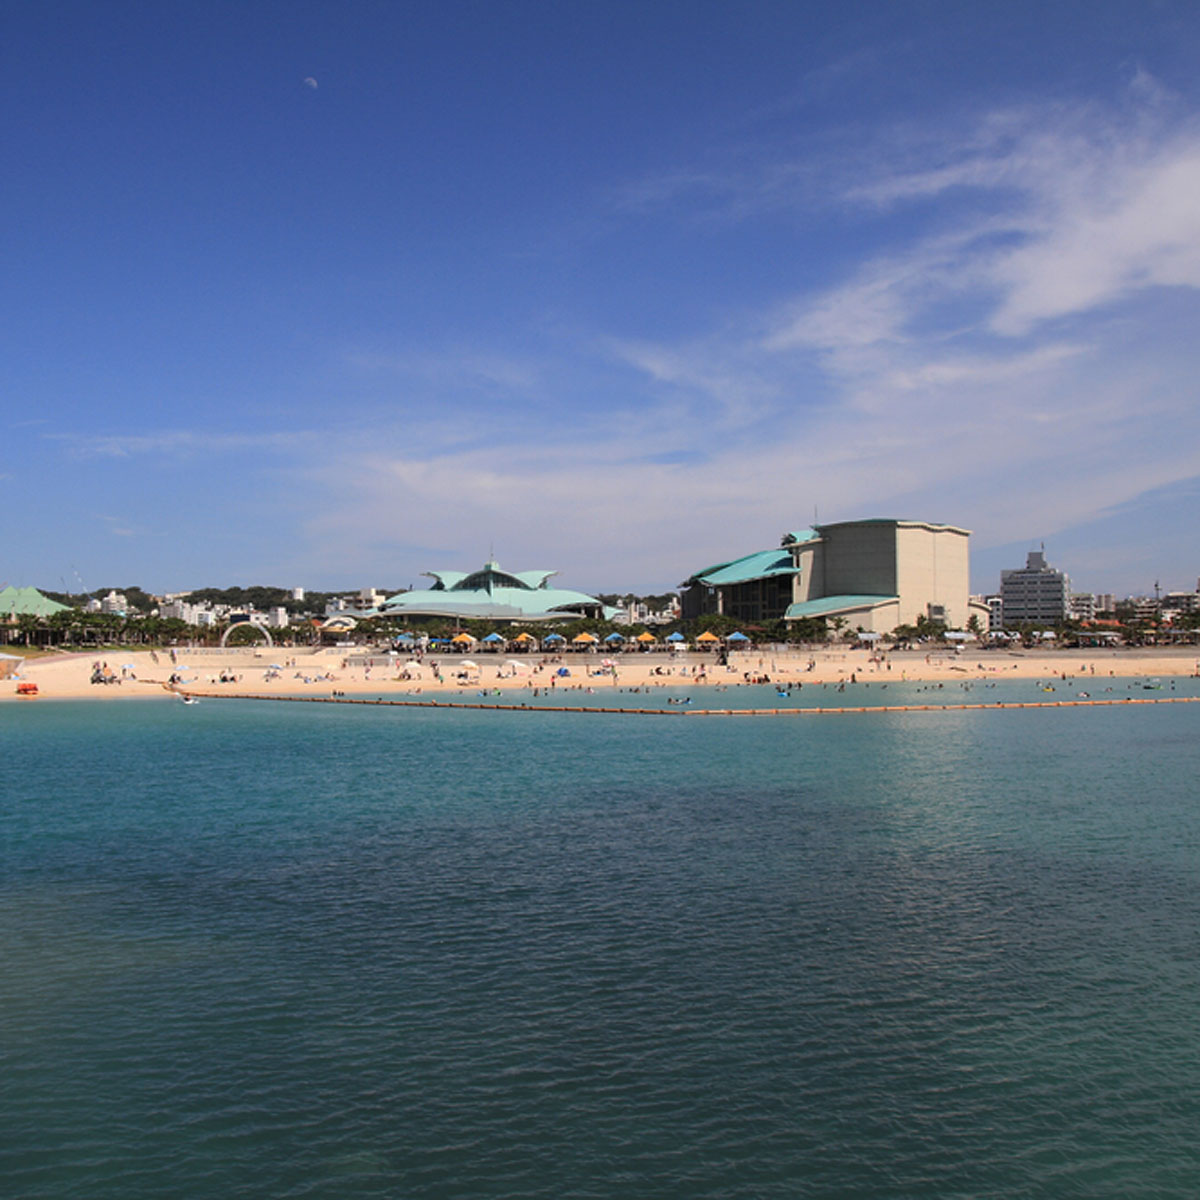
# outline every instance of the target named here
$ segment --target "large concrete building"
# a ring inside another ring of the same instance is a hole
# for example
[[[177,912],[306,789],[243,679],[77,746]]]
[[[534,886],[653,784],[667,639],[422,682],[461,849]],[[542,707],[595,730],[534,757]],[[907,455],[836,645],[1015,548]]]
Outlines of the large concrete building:
[[[1025,568],[1001,571],[1001,594],[1005,629],[1014,629],[1026,624],[1039,625],[1056,625],[1068,619],[1070,611],[1070,582],[1067,575],[1050,567],[1045,560],[1044,551],[1029,551]]]
[[[923,618],[942,621],[950,628],[965,628],[973,614],[986,630],[988,607],[969,598],[968,530],[922,521],[875,519],[823,525],[785,535],[778,550],[758,552],[698,571],[681,585],[685,618],[716,611],[746,622],[776,619],[843,618],[849,628],[883,633]]]

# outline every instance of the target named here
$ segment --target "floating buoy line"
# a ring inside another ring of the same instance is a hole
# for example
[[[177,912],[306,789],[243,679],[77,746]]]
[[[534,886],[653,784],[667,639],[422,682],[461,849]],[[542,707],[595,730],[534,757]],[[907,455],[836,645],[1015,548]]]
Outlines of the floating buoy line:
[[[556,712],[684,717],[725,716],[795,716],[978,710],[1043,709],[1049,708],[1179,704],[1200,702],[1200,697],[1105,698],[1046,701],[1000,701],[989,703],[966,703],[822,707],[710,709],[704,708],[644,708],[576,705],[539,705],[469,701],[425,700],[263,694],[259,693],[193,692],[180,689],[176,693],[186,698],[253,700],[380,707],[488,710],[531,713]]]

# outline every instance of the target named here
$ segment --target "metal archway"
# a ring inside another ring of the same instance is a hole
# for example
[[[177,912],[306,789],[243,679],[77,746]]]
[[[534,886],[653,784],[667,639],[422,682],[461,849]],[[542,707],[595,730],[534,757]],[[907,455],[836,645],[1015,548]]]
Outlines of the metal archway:
[[[254,621],[243,621],[229,626],[222,635],[221,646],[225,647],[228,639],[233,632],[246,628],[251,628],[258,631],[265,637],[267,645],[273,647],[273,640],[267,628],[258,622]]]

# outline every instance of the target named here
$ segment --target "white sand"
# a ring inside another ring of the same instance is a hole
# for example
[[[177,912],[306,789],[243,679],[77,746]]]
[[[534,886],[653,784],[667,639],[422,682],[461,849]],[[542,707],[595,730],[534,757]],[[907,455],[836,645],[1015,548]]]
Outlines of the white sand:
[[[584,701],[582,696],[638,687],[702,688],[743,684],[748,677],[766,675],[773,682],[823,683],[856,680],[932,681],[1001,678],[1026,679],[1196,675],[1200,670],[1200,654],[1197,647],[1079,651],[920,650],[884,653],[880,662],[872,651],[829,648],[772,653],[769,649],[733,653],[728,666],[718,666],[715,653],[677,655],[662,651],[613,655],[617,677],[601,664],[606,654],[513,655],[529,667],[513,676],[505,654],[433,655],[408,680],[397,677],[400,667],[347,667],[345,647],[318,651],[277,649],[218,654],[198,649],[178,650],[174,667],[169,653],[125,650],[42,656],[28,660],[16,678],[0,681],[0,700],[18,700],[17,685],[21,680],[38,684],[39,697],[108,700],[171,696],[168,681],[173,670],[184,678],[183,689],[196,694],[297,694],[434,698],[451,694],[476,695],[483,689],[514,695],[545,689]],[[104,663],[121,682],[97,686],[89,681],[95,662]],[[458,678],[464,658],[479,664],[464,680]],[[438,683],[429,661],[436,662],[444,679]],[[233,682],[220,683],[220,673],[236,677]],[[561,666],[571,671],[567,678],[555,675]],[[270,663],[281,663],[283,670],[269,673]]]

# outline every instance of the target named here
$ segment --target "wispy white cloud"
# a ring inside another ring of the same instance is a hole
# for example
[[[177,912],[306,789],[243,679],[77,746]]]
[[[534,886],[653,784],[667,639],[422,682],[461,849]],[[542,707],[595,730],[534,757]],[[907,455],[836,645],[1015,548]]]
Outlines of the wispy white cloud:
[[[43,435],[49,440],[60,442],[71,457],[80,459],[127,458],[143,456],[156,456],[171,458],[221,454],[244,451],[288,452],[313,441],[318,435],[308,432],[243,433],[178,429],[138,434],[108,434],[54,433]]]

